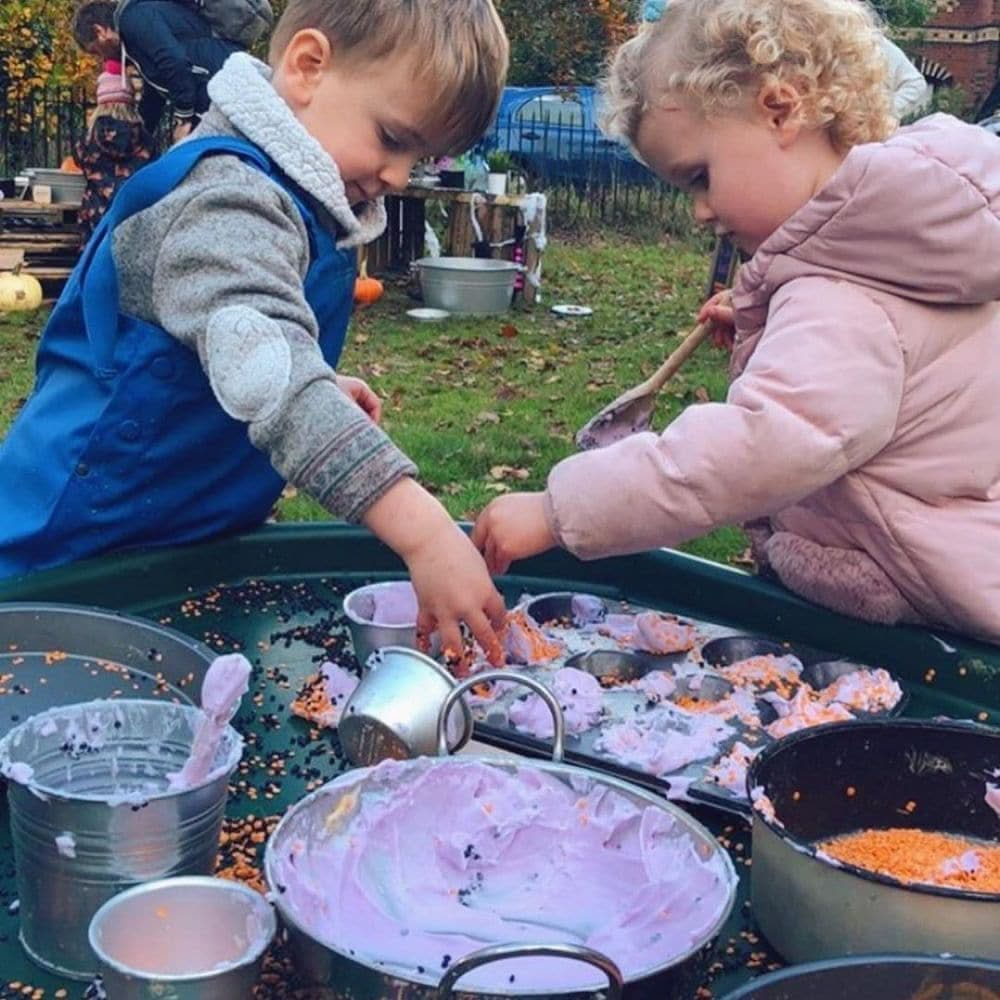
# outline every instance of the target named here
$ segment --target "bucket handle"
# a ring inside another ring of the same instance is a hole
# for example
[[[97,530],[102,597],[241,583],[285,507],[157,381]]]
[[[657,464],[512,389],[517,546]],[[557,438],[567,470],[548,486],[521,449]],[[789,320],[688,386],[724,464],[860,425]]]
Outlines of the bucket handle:
[[[623,994],[624,980],[622,973],[614,961],[602,953],[593,949],[571,944],[531,945],[515,944],[489,946],[476,951],[455,962],[441,979],[438,989],[438,1000],[450,1000],[457,980],[477,967],[496,961],[519,957],[546,956],[573,959],[589,964],[604,972],[608,978],[610,987],[605,995],[607,1000],[620,1000]]]
[[[448,752],[446,726],[451,710],[460,697],[477,684],[485,682],[500,681],[523,685],[529,688],[541,698],[552,714],[554,727],[552,761],[561,762],[564,756],[565,726],[562,709],[549,689],[534,678],[513,671],[495,670],[474,675],[457,684],[449,693],[440,708],[437,723],[437,751],[439,756],[446,756]]]

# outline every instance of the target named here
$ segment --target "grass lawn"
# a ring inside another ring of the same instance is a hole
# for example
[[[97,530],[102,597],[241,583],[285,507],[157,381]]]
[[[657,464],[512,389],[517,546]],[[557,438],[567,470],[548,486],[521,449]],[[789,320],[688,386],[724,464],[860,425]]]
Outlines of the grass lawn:
[[[443,323],[419,324],[404,315],[414,304],[402,282],[387,281],[387,294],[379,303],[357,312],[340,371],[365,377],[385,401],[385,429],[420,466],[422,479],[456,517],[470,519],[495,495],[509,490],[542,488],[549,466],[574,450],[573,434],[586,419],[626,388],[648,376],[692,325],[707,275],[708,254],[694,243],[654,244],[618,238],[571,238],[555,236],[546,252],[542,303],[531,310],[519,308],[504,317],[453,319]],[[6,428],[31,385],[33,355],[44,314],[0,316],[0,432]],[[659,427],[686,406],[724,396],[726,360],[722,352],[704,345],[663,393],[656,413]],[[738,558],[747,543],[739,529],[724,529],[686,545],[687,550],[719,562]],[[291,495],[281,499],[276,516],[283,521],[327,519],[329,515],[308,497]],[[555,301],[591,305],[595,314],[587,319],[561,320],[547,309]]]

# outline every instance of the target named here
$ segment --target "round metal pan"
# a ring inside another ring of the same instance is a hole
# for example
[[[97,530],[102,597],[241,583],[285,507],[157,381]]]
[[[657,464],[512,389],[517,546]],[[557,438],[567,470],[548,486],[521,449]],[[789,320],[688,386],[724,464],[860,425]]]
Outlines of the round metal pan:
[[[458,979],[479,965],[511,956],[556,954],[551,945],[493,946],[463,957],[441,979],[432,971],[403,977],[312,937],[285,904],[275,873],[275,861],[286,839],[295,835],[297,817],[304,812],[315,810],[327,817],[345,795],[361,789],[371,768],[353,770],[319,788],[288,811],[267,843],[264,866],[265,876],[294,951],[298,971],[318,986],[335,986],[356,1000],[439,1000],[444,997],[471,1000],[519,997],[545,997],[554,1000],[592,1000],[622,996],[632,1000],[660,1000],[667,996],[692,996],[705,978],[713,944],[734,906],[737,881],[732,863],[710,832],[683,811],[660,796],[620,780],[561,762],[564,728],[559,705],[544,686],[528,679],[529,685],[552,709],[555,721],[552,761],[501,760],[494,757],[468,757],[464,759],[512,772],[538,770],[577,788],[581,778],[612,789],[640,807],[651,806],[670,814],[702,848],[721,859],[730,878],[728,899],[714,926],[684,954],[665,963],[653,964],[639,975],[623,979],[612,960],[589,949],[567,945],[559,954],[596,965],[594,988],[562,993],[527,989],[522,985],[508,991],[462,989]],[[453,688],[442,705],[438,722],[439,752],[446,752],[445,722],[453,705],[472,685],[486,681],[525,682],[503,670],[476,675]],[[431,766],[445,758],[422,758]]]
[[[1000,964],[950,958],[909,955],[872,955],[811,963],[782,970],[756,979],[747,985],[725,996],[720,1000],[862,1000],[875,996],[882,1000],[1000,1000]]]
[[[0,737],[28,717],[56,706],[106,698],[163,698],[189,704],[193,701],[187,691],[197,691],[214,653],[207,646],[164,626],[104,609],[64,604],[0,603]]]
[[[817,844],[833,837],[866,829],[905,828],[952,834],[989,842],[997,840],[1000,819],[986,801],[986,786],[1000,766],[1000,731],[971,723],[900,719],[831,724],[793,734],[764,750],[749,768],[748,789],[761,788],[774,807],[774,819],[754,810],[752,840],[752,908],[758,925],[773,946],[791,963],[876,952],[939,953],[1000,961],[1000,894],[905,883],[858,867],[838,864],[817,855]]]

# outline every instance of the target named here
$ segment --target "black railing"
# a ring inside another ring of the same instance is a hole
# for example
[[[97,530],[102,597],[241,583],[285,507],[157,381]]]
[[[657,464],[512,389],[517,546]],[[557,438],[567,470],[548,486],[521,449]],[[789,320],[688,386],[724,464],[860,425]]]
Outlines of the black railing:
[[[11,99],[0,93],[0,174],[10,178],[27,168],[54,168],[73,151],[74,142],[85,133],[87,114],[91,106],[85,93],[77,90],[50,88],[37,91],[22,99]]]
[[[680,236],[689,234],[694,228],[687,197],[658,179],[620,145],[566,117],[551,116],[544,119],[526,118],[508,119],[491,130],[484,145],[489,149],[508,151],[517,171],[524,175],[529,190],[546,191],[549,201],[549,216],[553,227],[570,228],[599,224],[633,227],[645,225]],[[11,177],[30,167],[56,167],[73,150],[74,143],[85,133],[87,115],[92,105],[89,95],[80,90],[48,88],[21,100],[8,100],[0,93],[0,176]],[[164,133],[161,148],[169,144],[169,137]]]
[[[485,149],[508,152],[516,171],[524,176],[529,190],[545,191],[548,196],[549,214],[554,225],[570,227],[598,223],[633,226],[648,223],[678,235],[687,235],[694,227],[687,196],[662,181],[635,159],[626,147],[606,137],[595,128],[584,126],[579,114],[560,114],[556,112],[544,117],[509,117],[495,125],[484,140]]]

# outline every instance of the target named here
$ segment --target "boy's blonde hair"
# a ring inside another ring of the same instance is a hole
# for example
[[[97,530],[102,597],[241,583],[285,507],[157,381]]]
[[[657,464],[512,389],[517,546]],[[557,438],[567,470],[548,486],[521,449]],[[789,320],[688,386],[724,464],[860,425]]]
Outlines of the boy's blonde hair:
[[[422,81],[431,85],[427,119],[444,146],[434,153],[458,153],[468,148],[483,134],[495,115],[506,79],[509,57],[509,42],[492,0],[337,0],[291,0],[274,31],[269,54],[272,65],[277,62],[294,34],[310,28],[322,31],[329,40],[336,59],[380,60],[405,52],[418,58]]]
[[[737,111],[755,98],[764,85],[791,84],[801,96],[803,121],[810,127],[826,128],[836,148],[845,151],[857,144],[884,139],[896,128],[887,81],[887,62],[881,46],[880,27],[867,7],[856,0],[675,0],[656,23],[646,25],[616,52],[603,83],[604,109],[602,124],[608,133],[634,142],[643,113],[670,90],[693,98],[707,115]]]

